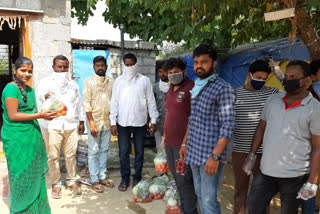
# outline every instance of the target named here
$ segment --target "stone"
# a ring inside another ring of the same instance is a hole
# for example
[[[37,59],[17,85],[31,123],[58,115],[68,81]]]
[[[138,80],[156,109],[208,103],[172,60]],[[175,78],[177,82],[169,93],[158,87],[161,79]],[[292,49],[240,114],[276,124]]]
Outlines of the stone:
[[[41,10],[42,8],[41,0],[16,0],[16,8],[23,9],[37,10]]]
[[[46,15],[44,15],[43,18],[43,23],[48,24],[54,24],[58,23],[59,19],[54,17],[50,17]]]
[[[143,65],[151,65],[155,66],[156,61],[154,57],[143,57],[142,60]]]
[[[0,0],[0,7],[5,7],[12,8],[16,7],[14,5],[14,1],[6,0]]]
[[[71,23],[71,18],[70,17],[72,16],[68,17],[64,16],[60,16],[60,23],[63,25],[70,27]]]
[[[44,12],[44,14],[48,16],[48,17],[52,17],[57,18],[60,16],[60,10],[55,8],[47,8]]]

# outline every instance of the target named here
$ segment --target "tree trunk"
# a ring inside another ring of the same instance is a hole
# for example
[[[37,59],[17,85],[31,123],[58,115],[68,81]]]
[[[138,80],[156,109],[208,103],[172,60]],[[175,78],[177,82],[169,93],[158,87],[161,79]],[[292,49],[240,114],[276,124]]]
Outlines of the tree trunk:
[[[309,51],[312,60],[315,60],[320,59],[320,40],[312,24],[311,18],[308,12],[302,7],[296,7],[295,10],[297,33],[298,37],[302,40],[307,47]]]

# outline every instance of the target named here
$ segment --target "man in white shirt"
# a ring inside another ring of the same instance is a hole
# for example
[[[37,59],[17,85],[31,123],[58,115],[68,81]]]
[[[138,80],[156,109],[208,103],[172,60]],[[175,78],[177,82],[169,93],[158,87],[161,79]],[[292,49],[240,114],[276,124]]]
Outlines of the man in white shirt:
[[[133,186],[135,186],[141,179],[144,155],[144,139],[147,126],[148,112],[151,119],[151,124],[149,130],[153,136],[155,129],[155,125],[157,121],[158,115],[156,104],[150,79],[145,76],[138,73],[138,65],[136,56],[133,54],[126,54],[123,59],[124,73],[115,80],[113,87],[110,112],[111,128],[112,135],[118,136],[118,141],[121,171],[122,180],[118,188],[121,191],[126,191],[130,182],[130,163],[129,154],[131,150],[131,134],[133,134],[133,140],[135,151],[135,160],[134,164],[135,172],[133,176]]]
[[[54,58],[52,67],[54,71],[52,75],[40,82],[38,89],[37,98],[39,107],[41,107],[45,100],[52,96],[54,96],[65,104],[68,110],[66,115],[58,117],[48,122],[42,120],[40,124],[48,129],[49,134],[48,147],[48,154],[49,176],[52,183],[52,197],[57,199],[61,198],[61,176],[59,164],[61,146],[64,154],[67,172],[66,181],[67,179],[67,184],[71,189],[72,193],[77,195],[81,194],[81,189],[79,185],[76,181],[77,180],[76,169],[76,154],[79,134],[83,134],[84,128],[84,113],[78,85],[68,77],[69,63],[68,59],[64,55],[59,55]],[[79,120],[80,122],[78,127]]]
[[[92,184],[92,189],[96,192],[101,193],[105,191],[102,185],[108,187],[114,187],[112,182],[106,178],[107,166],[107,160],[111,134],[110,129],[110,121],[109,117],[110,113],[110,105],[112,93],[113,80],[106,75],[107,66],[105,57],[101,56],[96,56],[93,60],[93,67],[95,74],[84,81],[83,90],[83,104],[87,119],[87,127],[91,130],[88,130],[88,161],[90,176]]]

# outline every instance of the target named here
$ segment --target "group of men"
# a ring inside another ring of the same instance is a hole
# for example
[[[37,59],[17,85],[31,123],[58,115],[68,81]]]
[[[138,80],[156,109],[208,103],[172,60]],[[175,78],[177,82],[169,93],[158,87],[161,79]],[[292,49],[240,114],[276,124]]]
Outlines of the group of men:
[[[52,198],[61,198],[61,183],[59,161],[61,146],[64,153],[67,171],[67,184],[74,194],[81,194],[81,188],[77,181],[76,164],[77,136],[84,133],[84,121],[86,116],[88,131],[88,163],[93,190],[100,193],[104,191],[104,187],[114,187],[113,183],[106,178],[108,149],[111,135],[118,136],[120,163],[121,181],[118,187],[119,191],[126,191],[130,184],[130,162],[129,155],[133,141],[135,152],[133,187],[142,179],[144,151],[144,137],[147,130],[156,137],[157,150],[165,150],[172,175],[176,182],[181,202],[181,213],[197,213],[197,203],[203,214],[221,213],[217,197],[222,177],[223,166],[226,159],[226,147],[230,139],[234,137],[232,162],[235,178],[234,213],[245,213],[247,209],[247,195],[251,172],[255,177],[249,196],[249,214],[262,214],[268,212],[268,206],[273,196],[280,191],[282,206],[282,213],[297,213],[302,200],[306,200],[311,208],[317,189],[317,181],[320,169],[320,120],[320,103],[311,95],[320,96],[320,63],[316,61],[310,64],[300,61],[293,61],[288,64],[285,76],[280,72],[278,67],[274,65],[275,73],[284,86],[286,93],[280,93],[279,89],[263,86],[272,70],[265,60],[256,60],[249,66],[248,81],[243,87],[235,90],[216,73],[217,51],[209,45],[200,45],[193,50],[194,70],[197,78],[194,82],[187,78],[185,62],[179,58],[170,58],[158,66],[159,84],[153,89],[150,79],[140,73],[136,55],[126,54],[123,59],[123,74],[114,81],[106,75],[107,66],[106,59],[100,55],[93,59],[94,75],[85,80],[83,87],[83,102],[77,85],[68,75],[69,61],[63,56],[56,56],[53,62],[53,75],[41,82],[36,92],[40,109],[43,102],[53,96],[62,101],[68,108],[67,115],[59,117],[49,122],[43,120],[41,124],[46,141],[49,166],[49,176],[52,183]],[[307,91],[311,75],[314,81],[311,87],[312,94]],[[183,170],[176,170],[178,162]]]

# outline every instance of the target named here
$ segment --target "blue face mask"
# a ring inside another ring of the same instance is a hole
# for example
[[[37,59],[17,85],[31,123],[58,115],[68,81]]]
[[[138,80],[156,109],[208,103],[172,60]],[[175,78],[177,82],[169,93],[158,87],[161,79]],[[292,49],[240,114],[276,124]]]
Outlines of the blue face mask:
[[[251,78],[251,82],[250,82],[252,87],[256,90],[260,90],[265,84],[266,82],[267,81],[263,80],[254,79],[251,73],[250,74]]]

